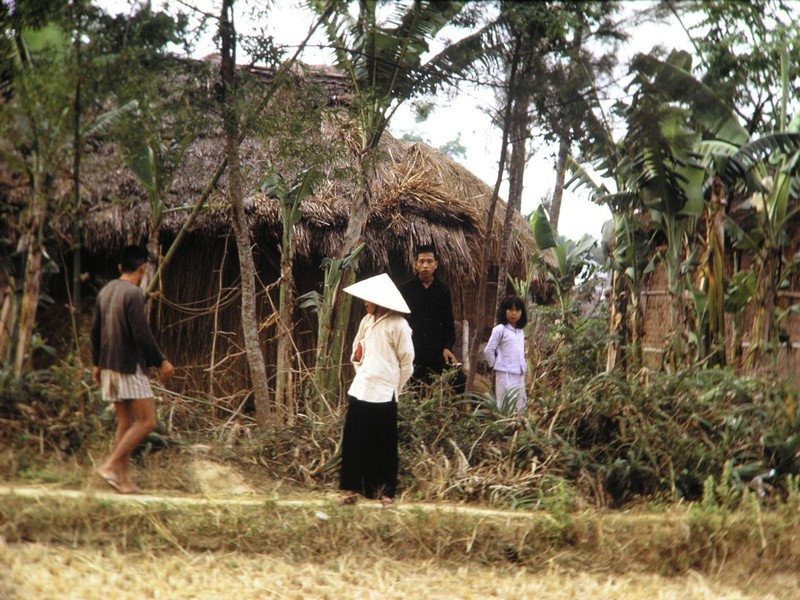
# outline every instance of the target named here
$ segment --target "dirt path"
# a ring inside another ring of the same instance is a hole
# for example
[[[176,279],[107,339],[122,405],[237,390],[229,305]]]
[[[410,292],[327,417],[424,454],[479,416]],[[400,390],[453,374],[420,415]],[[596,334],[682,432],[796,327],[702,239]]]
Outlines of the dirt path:
[[[178,506],[217,506],[224,505],[247,506],[260,506],[268,503],[283,507],[324,507],[335,503],[337,498],[333,496],[316,499],[283,499],[255,493],[245,495],[194,495],[154,494],[128,495],[92,488],[81,490],[64,489],[53,484],[24,485],[20,484],[0,483],[0,497],[10,495],[32,498],[59,497],[74,499],[89,497],[115,502],[146,505],[151,504],[162,504]],[[504,519],[530,519],[533,513],[528,512],[490,509],[453,504],[439,503],[398,502],[394,510],[405,511],[446,512]],[[374,501],[364,500],[356,505],[357,508],[382,509],[381,505]]]

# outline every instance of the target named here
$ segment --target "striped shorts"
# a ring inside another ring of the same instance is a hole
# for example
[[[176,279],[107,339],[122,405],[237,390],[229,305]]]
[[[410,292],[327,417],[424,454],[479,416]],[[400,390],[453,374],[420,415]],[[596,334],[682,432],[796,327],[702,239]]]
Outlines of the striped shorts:
[[[108,369],[102,369],[100,375],[101,392],[103,400],[110,402],[118,402],[131,399],[145,399],[154,397],[150,383],[147,377],[143,372],[140,366],[137,366],[137,371],[133,374],[124,374]]]

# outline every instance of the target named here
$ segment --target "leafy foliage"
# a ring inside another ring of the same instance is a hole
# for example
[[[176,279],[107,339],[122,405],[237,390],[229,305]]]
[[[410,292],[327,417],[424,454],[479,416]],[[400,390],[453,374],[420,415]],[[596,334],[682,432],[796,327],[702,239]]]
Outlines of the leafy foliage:
[[[585,271],[590,264],[588,257],[596,242],[591,236],[585,235],[577,243],[570,240],[557,242],[555,232],[551,226],[541,205],[533,215],[531,221],[531,227],[538,250],[533,259],[538,268],[546,274],[547,281],[553,285],[562,309],[562,316],[565,321],[571,320],[569,316],[569,295],[578,277]],[[552,263],[542,254],[546,251],[551,251],[553,259]]]
[[[800,64],[800,46],[796,43],[797,31],[796,7],[781,0],[760,0],[756,2],[732,4],[723,0],[712,0],[699,3],[687,3],[681,8],[696,13],[700,17],[691,30],[698,32],[692,38],[703,67],[703,82],[734,109],[748,135],[769,133],[779,128],[781,110],[781,54],[788,51],[790,64]],[[800,93],[800,84],[795,77],[790,84],[789,97],[797,98]]]

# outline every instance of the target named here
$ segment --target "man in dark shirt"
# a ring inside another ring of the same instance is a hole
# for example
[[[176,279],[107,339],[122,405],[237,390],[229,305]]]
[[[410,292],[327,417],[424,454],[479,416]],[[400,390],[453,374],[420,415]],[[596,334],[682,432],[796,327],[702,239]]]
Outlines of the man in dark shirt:
[[[118,419],[114,448],[111,454],[97,469],[97,475],[120,493],[141,493],[138,487],[131,479],[129,468],[131,455],[142,440],[156,427],[155,401],[149,381],[144,371],[149,367],[159,367],[162,381],[168,380],[174,374],[174,366],[164,357],[153,336],[144,311],[144,295],[139,286],[147,268],[148,252],[144,247],[128,246],[123,251],[120,266],[120,277],[107,283],[99,292],[91,332],[95,381],[100,385],[103,399],[114,404]]]
[[[407,318],[412,329],[415,355],[413,380],[425,381],[430,379],[431,374],[441,374],[447,369],[455,369],[453,378],[451,382],[457,394],[463,393],[467,378],[458,366],[457,359],[451,350],[456,338],[450,290],[446,285],[435,278],[434,274],[438,266],[438,259],[435,249],[431,244],[417,247],[415,265],[417,276],[400,285],[400,290],[411,311]]]

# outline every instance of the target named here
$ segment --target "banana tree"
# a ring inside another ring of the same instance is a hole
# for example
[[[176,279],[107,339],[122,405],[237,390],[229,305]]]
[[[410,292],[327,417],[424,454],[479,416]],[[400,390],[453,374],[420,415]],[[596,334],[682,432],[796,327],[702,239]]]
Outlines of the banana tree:
[[[780,123],[777,132],[746,143],[726,160],[721,161],[724,181],[750,195],[747,204],[755,210],[755,224],[746,231],[730,218],[727,223],[736,247],[752,253],[756,278],[752,302],[755,307],[755,313],[750,330],[750,344],[745,357],[745,368],[752,369],[762,363],[766,346],[774,337],[776,326],[776,303],[777,291],[782,282],[793,269],[785,255],[791,241],[788,227],[800,210],[800,206],[789,201],[800,197],[800,114],[787,124],[787,113],[789,82],[788,54],[784,50],[781,55],[782,90]]]
[[[351,296],[341,292],[343,278],[349,273],[354,273],[366,245],[362,243],[343,259],[325,259],[324,264],[324,275],[323,292],[313,291],[298,297],[298,307],[309,308],[316,312],[318,329],[317,334],[318,339],[314,381],[318,398],[317,411],[331,410],[336,407],[329,402],[334,391],[338,390],[339,376],[339,369],[342,362],[344,331],[332,331],[334,309],[339,303],[346,304],[345,309],[349,313]]]
[[[628,128],[625,138],[618,144],[612,145],[603,164],[605,172],[614,179],[628,204],[624,210],[629,215],[646,214],[653,229],[664,242],[654,256],[663,262],[668,279],[671,333],[667,355],[669,365],[674,368],[684,361],[688,352],[687,312],[684,291],[691,282],[690,275],[697,265],[697,256],[703,253],[696,245],[696,229],[707,208],[704,196],[705,184],[713,172],[713,164],[700,150],[704,137],[735,148],[748,139],[747,132],[741,127],[730,109],[714,92],[691,75],[691,59],[687,53],[673,52],[665,62],[647,54],[638,56],[631,65],[635,74],[633,99],[623,112]],[[715,311],[714,322],[719,323],[722,303],[705,304]]]
[[[706,228],[703,246],[700,250],[695,284],[688,284],[693,296],[695,321],[694,334],[694,341],[697,348],[697,358],[708,362],[709,366],[722,365],[726,362],[725,342],[724,263],[724,250],[725,246],[724,225],[725,215],[724,208],[727,203],[725,197],[725,187],[720,177],[715,176],[705,217]]]
[[[66,207],[55,185],[73,165],[71,159],[89,137],[108,130],[131,108],[127,105],[99,114],[76,125],[74,118],[76,69],[75,54],[67,32],[54,21],[37,30],[23,29],[14,32],[13,53],[7,65],[11,78],[8,89],[14,91],[0,105],[0,158],[27,179],[29,196],[20,218],[18,250],[24,258],[22,271],[17,276],[22,293],[18,302],[14,293],[5,297],[0,319],[0,363],[9,363],[13,348],[13,370],[19,377],[30,358],[30,343],[34,332],[37,310],[41,297],[44,249],[50,224]]]
[[[670,365],[676,369],[687,355],[686,338],[686,317],[683,296],[684,256],[691,254],[692,235],[705,208],[703,193],[705,170],[693,153],[693,145],[699,141],[699,134],[686,126],[687,116],[682,109],[666,102],[663,96],[654,93],[653,86],[644,84],[641,89],[641,96],[635,100],[629,115],[629,131],[626,141],[630,150],[631,170],[638,174],[637,191],[642,208],[649,214],[652,226],[663,235],[665,242],[657,254],[663,261],[667,274],[670,299],[670,315],[671,331],[667,356]]]
[[[607,267],[611,270],[612,284],[610,319],[610,340],[607,352],[606,370],[611,371],[620,363],[622,348],[628,348],[627,354],[633,362],[632,366],[637,369],[642,359],[641,343],[643,323],[641,299],[645,278],[655,267],[655,263],[651,258],[652,236],[636,215],[637,197],[629,191],[630,187],[623,177],[623,169],[614,169],[615,175],[621,179],[616,183],[621,191],[613,192],[603,183],[598,183],[592,173],[571,158],[567,162],[572,176],[566,186],[587,187],[596,203],[608,205],[612,210],[612,221],[605,227],[603,243],[608,245],[604,250]]]
[[[149,234],[147,247],[150,255],[157,260],[161,255],[160,233],[164,214],[167,209],[166,196],[172,185],[186,150],[193,137],[193,128],[191,124],[191,109],[184,105],[176,107],[159,106],[145,94],[141,100],[130,100],[135,109],[119,135],[123,158],[128,167],[145,190],[150,206]],[[148,263],[146,274],[140,286],[149,293],[154,289],[157,283],[154,276],[156,265]],[[167,113],[171,132],[165,137]]]
[[[795,119],[788,132],[766,136],[744,146],[731,158],[726,171],[732,180],[746,180],[746,189],[754,192],[746,204],[754,209],[755,222],[753,227],[746,230],[730,219],[727,223],[735,247],[752,253],[756,279],[752,302],[756,310],[750,330],[749,347],[745,357],[745,367],[751,369],[761,363],[767,345],[774,336],[776,323],[774,317],[777,292],[789,266],[785,254],[791,243],[788,226],[800,211],[800,206],[790,204],[789,199],[800,197],[800,178],[797,173],[800,162],[800,119]]]
[[[556,234],[549,221],[543,207],[539,206],[532,216],[531,223],[531,228],[538,250],[533,254],[533,259],[539,270],[545,273],[547,281],[552,284],[558,300],[562,319],[565,324],[571,324],[574,320],[574,316],[570,308],[570,292],[574,286],[576,279],[585,268],[588,256],[596,242],[590,235],[584,235],[577,243],[570,240],[558,243]],[[552,263],[546,259],[543,252],[550,249],[554,259]]]
[[[302,201],[312,193],[314,186],[320,181],[320,174],[313,170],[307,170],[298,177],[293,184],[286,183],[279,175],[275,174],[268,178],[263,187],[270,196],[277,198],[280,204],[282,231],[279,300],[277,315],[277,350],[275,400],[276,409],[284,414],[280,417],[293,418],[297,411],[297,405],[294,389],[294,371],[291,366],[292,353],[294,349],[292,333],[294,320],[295,298],[295,285],[293,273],[296,250],[294,239],[294,227],[302,218],[303,214],[301,208]]]
[[[19,377],[29,357],[30,343],[33,335],[42,282],[43,245],[48,217],[56,210],[52,199],[56,196],[53,186],[57,174],[67,168],[73,133],[71,112],[74,89],[74,71],[69,38],[61,28],[54,24],[35,30],[17,31],[12,60],[13,78],[11,82],[13,93],[0,107],[0,157],[14,169],[26,175],[30,197],[20,216],[20,231],[17,251],[23,258],[21,271],[18,275],[22,294],[17,303],[15,294],[9,294],[4,300],[9,304],[0,333],[0,361],[13,363],[13,372]],[[10,356],[15,345],[13,361]]]

